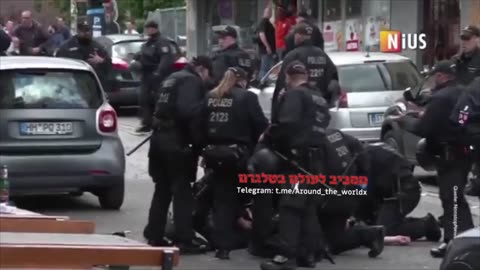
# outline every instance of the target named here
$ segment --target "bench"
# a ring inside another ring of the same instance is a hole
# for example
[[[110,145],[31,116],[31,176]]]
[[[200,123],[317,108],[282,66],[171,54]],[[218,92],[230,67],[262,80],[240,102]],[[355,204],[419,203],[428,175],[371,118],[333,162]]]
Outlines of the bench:
[[[179,262],[179,248],[164,247],[152,247],[136,241],[114,235],[82,234],[36,233],[20,233],[0,232],[0,269],[90,269],[96,266],[160,266],[164,270],[172,270]]]
[[[93,234],[95,231],[95,223],[90,221],[72,220],[65,216],[47,216],[21,209],[17,209],[13,214],[0,214],[0,232],[15,232],[22,233],[26,232],[45,233],[72,233]]]

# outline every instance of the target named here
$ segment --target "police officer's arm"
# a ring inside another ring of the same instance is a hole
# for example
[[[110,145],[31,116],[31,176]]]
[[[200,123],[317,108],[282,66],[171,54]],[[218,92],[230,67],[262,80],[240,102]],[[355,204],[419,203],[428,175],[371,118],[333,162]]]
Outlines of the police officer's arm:
[[[302,99],[303,101],[302,93],[299,91],[292,90],[294,91],[287,91],[284,96],[283,101],[278,109],[276,121],[270,128],[270,134],[274,145],[283,146],[287,146],[291,145],[290,141],[296,132],[297,132],[299,123],[301,123],[302,119],[303,104]]]
[[[0,53],[2,53],[4,52],[10,47],[11,39],[10,37],[4,30],[0,29]]]
[[[247,102],[249,116],[252,122],[251,123],[254,138],[253,138],[255,142],[257,142],[262,133],[265,131],[268,126],[268,120],[265,116],[261,107],[259,103],[257,95],[249,91],[247,93],[246,103]]]
[[[353,136],[343,133],[342,134],[344,137],[346,144],[348,148],[356,157],[355,163],[357,166],[358,171],[357,174],[360,175],[368,175],[370,165],[369,162],[368,156],[368,152],[366,149],[364,144]]]
[[[178,115],[181,120],[187,121],[191,121],[195,115],[196,111],[199,107],[202,102],[202,93],[203,89],[200,81],[195,79],[186,79],[180,81],[177,89],[177,93],[176,106]]]
[[[271,111],[273,111],[277,102],[278,102],[279,95],[281,90],[285,88],[285,68],[297,58],[297,54],[292,52],[288,54],[287,54],[282,63],[281,69],[278,75],[274,92],[272,98],[272,104]]]
[[[439,130],[439,126],[436,121],[439,119],[449,119],[451,112],[447,108],[451,108],[451,105],[449,99],[444,97],[437,97],[433,98],[427,106],[425,111],[422,117],[418,118],[406,115],[399,120],[403,125],[406,130],[420,137],[426,138],[427,137],[433,137],[438,134],[446,132],[443,130]]]
[[[71,40],[65,42],[60,46],[55,55],[55,57],[59,57],[68,58],[70,54],[70,52],[69,50],[71,46],[71,44],[70,46]]]
[[[192,137],[194,141],[194,144],[198,147],[202,147],[206,145],[207,141],[207,132],[208,110],[208,95],[202,99],[200,103],[195,109],[193,118],[191,122]]]
[[[213,67],[213,81],[216,86],[222,79],[225,73],[229,66],[228,65],[227,56],[222,54],[223,55],[218,55],[214,57],[212,65]]]
[[[313,27],[313,33],[312,37],[314,41],[314,44],[319,47],[323,50],[324,50],[324,40],[323,35],[317,26]]]
[[[159,55],[161,59],[159,64],[157,68],[154,72],[158,77],[158,78],[161,82],[170,72],[169,72],[173,65],[175,61],[175,57],[172,51],[170,46],[169,41],[162,38],[160,38],[157,44],[157,48]]]

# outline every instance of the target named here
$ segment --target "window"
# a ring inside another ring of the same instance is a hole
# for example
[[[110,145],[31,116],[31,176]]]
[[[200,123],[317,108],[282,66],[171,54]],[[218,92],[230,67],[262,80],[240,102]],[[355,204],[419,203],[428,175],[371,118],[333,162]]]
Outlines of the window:
[[[146,42],[142,40],[143,41],[136,41],[124,42],[113,45],[112,50],[112,58],[116,58],[124,60],[132,60],[134,55],[141,51],[141,46]]]
[[[360,17],[362,14],[362,0],[347,0],[346,3],[346,17],[349,18]]]
[[[377,64],[361,64],[357,65],[340,66],[338,67],[339,79],[340,86],[347,92],[362,92],[385,91],[387,90],[385,83],[380,74]]]
[[[265,77],[265,81],[274,83],[277,81],[278,77],[279,74],[282,66],[282,62],[280,62],[270,69],[270,70]]]
[[[390,89],[397,90],[405,90],[409,88],[413,90],[419,86],[422,81],[422,76],[417,70],[415,66],[409,61],[404,61],[400,62],[393,62],[385,63],[382,65],[385,69],[388,75],[386,79]]]
[[[96,108],[102,104],[103,100],[100,88],[94,76],[90,72],[77,71],[35,70],[15,70],[11,71],[2,71],[0,74],[0,80],[2,83],[0,86],[0,109],[79,109]]]
[[[341,9],[342,5],[342,1],[334,0],[326,0],[323,2],[324,4],[323,10],[324,14],[324,21],[337,21],[342,19],[342,11]]]

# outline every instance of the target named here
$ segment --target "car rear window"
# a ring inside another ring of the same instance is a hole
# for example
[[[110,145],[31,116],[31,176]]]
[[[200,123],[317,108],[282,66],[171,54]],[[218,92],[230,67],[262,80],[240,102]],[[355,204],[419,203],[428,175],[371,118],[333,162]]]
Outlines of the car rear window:
[[[341,66],[337,67],[339,75],[340,85],[345,91],[350,92],[361,92],[382,91],[386,91],[387,87],[381,75],[376,63],[371,64],[351,65],[345,66]]]
[[[421,75],[416,68],[414,64],[409,61],[402,61],[400,62],[387,62],[380,65],[385,68],[388,75],[385,77],[390,88],[394,90],[405,90],[409,88],[414,89],[419,86],[423,79]]]
[[[96,108],[103,103],[102,94],[96,79],[91,73],[82,71],[50,70],[13,70],[9,71],[0,71],[0,78],[0,109],[77,109]]]
[[[124,42],[118,43],[112,46],[112,58],[116,58],[124,60],[132,60],[134,55],[141,51],[141,46],[146,42],[142,40],[140,41],[134,41]]]

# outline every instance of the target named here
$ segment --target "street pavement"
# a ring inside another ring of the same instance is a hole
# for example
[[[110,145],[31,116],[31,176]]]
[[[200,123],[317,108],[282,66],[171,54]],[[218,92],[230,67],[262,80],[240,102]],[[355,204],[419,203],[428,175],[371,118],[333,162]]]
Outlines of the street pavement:
[[[90,194],[85,194],[81,197],[59,196],[39,196],[19,199],[16,203],[20,207],[45,214],[56,215],[67,215],[74,219],[91,220],[96,222],[97,233],[109,233],[126,230],[131,231],[129,237],[143,242],[142,231],[146,222],[149,205],[153,190],[153,184],[147,173],[147,161],[148,143],[127,159],[126,178],[126,197],[124,205],[120,211],[108,211],[100,209],[97,198]],[[413,243],[409,246],[395,247],[387,246],[379,258],[373,259],[368,258],[367,249],[359,249],[334,257],[337,264],[333,265],[325,261],[318,263],[316,269],[334,270],[381,269],[415,270],[424,269],[438,269],[441,261],[430,257],[429,249],[439,244],[421,241]],[[179,270],[245,270],[258,269],[260,260],[251,256],[244,250],[232,252],[230,261],[220,261],[214,258],[212,252],[205,255],[181,256]],[[430,211],[437,217],[442,214],[441,206],[438,197],[438,189],[434,186],[424,185],[422,200],[411,216],[423,216]],[[145,137],[133,135],[133,131],[138,122],[133,113],[127,110],[123,114],[120,120],[120,134],[126,151],[130,150]],[[468,197],[476,225],[479,226],[480,211],[478,198]]]

